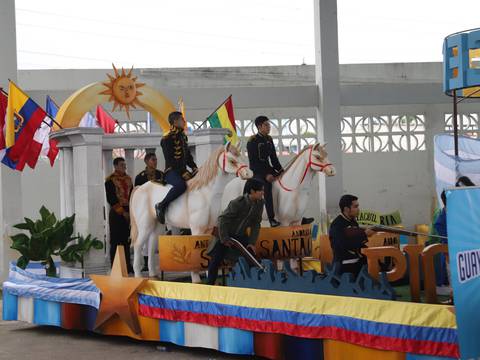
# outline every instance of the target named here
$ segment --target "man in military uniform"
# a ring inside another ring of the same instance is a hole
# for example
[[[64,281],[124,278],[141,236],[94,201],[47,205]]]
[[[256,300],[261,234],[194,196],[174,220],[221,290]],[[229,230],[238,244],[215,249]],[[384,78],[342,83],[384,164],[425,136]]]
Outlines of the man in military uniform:
[[[135,177],[135,181],[134,186],[140,186],[149,181],[156,181],[160,182],[163,181],[164,173],[157,169],[157,158],[155,153],[151,152],[145,155],[144,159],[145,165],[146,163],[146,168]]]
[[[279,226],[280,224],[275,218],[272,193],[272,184],[284,170],[281,165],[276,154],[275,146],[272,139],[269,135],[270,131],[270,124],[269,119],[265,116],[259,116],[255,119],[255,123],[258,133],[250,138],[247,144],[247,148],[250,167],[254,174],[254,177],[262,180],[265,184],[264,188],[265,196],[265,206],[271,227]]]
[[[161,145],[165,159],[166,168],[165,171],[165,181],[173,187],[161,202],[155,205],[156,214],[158,219],[161,224],[165,224],[165,216],[168,205],[185,192],[187,188],[186,181],[192,178],[196,174],[198,170],[188,147],[188,139],[184,132],[184,126],[185,122],[182,113],[176,111],[169,114],[168,120],[170,124],[170,129],[167,135],[162,138]],[[189,167],[191,171],[186,168]]]
[[[351,273],[356,277],[361,270],[362,266],[366,264],[365,256],[361,253],[361,249],[366,247],[368,237],[375,233],[373,230],[360,228],[356,220],[359,213],[359,206],[358,197],[351,195],[343,195],[338,203],[342,213],[332,222],[329,231],[329,237],[334,257],[333,261],[340,264],[340,273]]]
[[[126,163],[123,157],[118,157],[113,160],[114,172],[106,178],[105,186],[107,201],[111,207],[109,213],[110,243],[110,259],[112,265],[116,252],[117,246],[122,245],[124,246],[128,272],[134,272],[130,260],[130,246],[129,242],[130,228],[129,205],[129,200],[132,189],[132,180],[126,173]]]
[[[218,274],[218,270],[223,260],[226,258],[231,261],[235,261],[239,255],[239,251],[229,248],[232,246],[231,237],[241,242],[250,252],[255,253],[255,245],[259,233],[264,204],[263,197],[264,184],[259,180],[254,178],[247,180],[245,187],[244,195],[232,200],[227,207],[218,218],[218,230],[210,244],[207,253],[211,258],[209,263],[207,284],[214,285]]]
[[[157,158],[155,153],[150,152],[145,155],[144,160],[146,167],[143,171],[138,174],[135,178],[134,186],[140,186],[144,184],[149,181],[164,182],[164,173],[157,169]],[[141,271],[148,271],[148,255],[148,243],[143,247],[142,251],[144,259],[144,266]]]

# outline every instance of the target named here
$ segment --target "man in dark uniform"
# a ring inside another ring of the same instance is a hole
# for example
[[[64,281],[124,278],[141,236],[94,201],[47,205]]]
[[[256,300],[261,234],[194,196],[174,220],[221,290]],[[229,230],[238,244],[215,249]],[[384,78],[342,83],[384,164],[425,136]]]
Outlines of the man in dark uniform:
[[[272,139],[269,135],[270,131],[270,124],[269,119],[265,116],[259,116],[255,119],[255,123],[258,133],[250,138],[247,144],[247,148],[250,167],[254,174],[254,177],[262,180],[265,184],[264,188],[265,196],[265,206],[270,224],[273,227],[281,225],[275,218],[272,193],[272,184],[284,170],[281,165],[276,154],[275,146]]]
[[[114,172],[106,178],[105,186],[107,201],[111,207],[109,213],[110,243],[110,259],[112,265],[116,253],[117,245],[122,245],[124,246],[128,272],[134,272],[130,260],[130,246],[129,242],[130,228],[129,205],[129,200],[132,188],[132,180],[126,173],[126,163],[124,158],[118,157],[113,160]]]
[[[171,127],[168,133],[161,139],[161,145],[165,159],[165,181],[173,186],[162,201],[155,205],[156,215],[160,223],[164,225],[166,211],[169,204],[185,192],[187,188],[186,181],[192,178],[196,174],[198,170],[188,147],[188,139],[184,132],[184,126],[185,122],[182,113],[176,111],[169,114],[168,120]],[[187,168],[187,165],[191,170],[190,172]]]
[[[164,182],[164,176],[163,172],[162,172],[157,169],[157,158],[155,153],[150,152],[145,155],[144,160],[146,167],[143,171],[138,174],[135,178],[134,186],[140,186],[144,184],[149,181]],[[144,258],[144,266],[141,271],[148,271],[148,256],[145,255],[146,251],[148,245],[145,245],[143,250]]]
[[[361,253],[361,249],[366,247],[368,237],[374,234],[374,230],[360,228],[356,220],[359,213],[359,208],[358,197],[351,195],[343,195],[340,200],[339,205],[341,213],[332,223],[329,230],[329,237],[334,257],[333,261],[340,264],[340,273],[352,273],[356,277],[361,269],[366,263],[366,259]]]
[[[214,285],[218,274],[218,270],[223,260],[226,258],[231,261],[235,261],[239,255],[238,250],[230,249],[232,245],[231,237],[241,242],[250,252],[255,253],[255,245],[259,233],[264,204],[263,197],[264,184],[259,180],[254,178],[247,180],[245,187],[244,195],[232,200],[227,207],[218,218],[218,232],[209,245],[207,253],[211,258],[209,263],[207,284]]]
[[[157,158],[155,153],[151,152],[145,155],[144,159],[145,165],[146,163],[146,168],[135,177],[135,181],[134,186],[139,186],[149,181],[159,181],[159,182],[163,181],[164,173],[157,169]]]

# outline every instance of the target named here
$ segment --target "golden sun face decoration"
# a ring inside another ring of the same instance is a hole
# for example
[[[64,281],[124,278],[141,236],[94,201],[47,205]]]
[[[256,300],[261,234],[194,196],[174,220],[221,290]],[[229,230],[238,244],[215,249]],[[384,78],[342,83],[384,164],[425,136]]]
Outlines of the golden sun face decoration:
[[[101,92],[100,94],[110,96],[108,102],[114,102],[112,112],[118,107],[121,111],[124,107],[127,115],[130,120],[129,107],[136,109],[136,105],[142,106],[141,102],[138,100],[138,96],[143,94],[137,89],[142,87],[146,84],[137,82],[136,83],[137,77],[132,75],[133,67],[126,73],[123,67],[120,74],[113,63],[114,77],[107,73],[110,82],[103,82],[102,84],[107,87],[107,90]]]

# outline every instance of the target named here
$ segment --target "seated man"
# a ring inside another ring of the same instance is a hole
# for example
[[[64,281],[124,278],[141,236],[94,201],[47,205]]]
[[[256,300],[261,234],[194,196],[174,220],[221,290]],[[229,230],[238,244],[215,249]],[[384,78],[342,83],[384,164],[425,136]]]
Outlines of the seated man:
[[[207,284],[214,285],[218,274],[218,270],[225,257],[232,261],[236,261],[239,255],[237,250],[229,249],[232,245],[230,238],[233,238],[241,242],[250,252],[255,253],[255,245],[259,233],[263,210],[264,203],[263,199],[264,187],[263,183],[259,180],[255,179],[249,179],[246,183],[243,196],[238,197],[230,202],[228,206],[218,218],[218,232],[210,243],[207,253],[211,258],[209,263]]]
[[[185,192],[187,188],[186,181],[192,178],[196,174],[198,170],[188,147],[188,139],[184,132],[184,126],[185,122],[182,113],[176,111],[169,114],[170,131],[162,138],[161,145],[165,160],[165,181],[173,186],[162,201],[155,205],[156,215],[161,224],[165,224],[165,216],[168,205]],[[187,170],[187,165],[191,170]]]
[[[359,206],[358,197],[351,195],[343,195],[340,200],[339,205],[341,213],[332,223],[329,230],[329,237],[334,257],[333,261],[340,264],[340,273],[352,273],[356,277],[361,270],[362,266],[366,264],[366,259],[361,252],[361,249],[366,247],[368,237],[375,233],[373,230],[360,228],[356,220],[359,213]]]

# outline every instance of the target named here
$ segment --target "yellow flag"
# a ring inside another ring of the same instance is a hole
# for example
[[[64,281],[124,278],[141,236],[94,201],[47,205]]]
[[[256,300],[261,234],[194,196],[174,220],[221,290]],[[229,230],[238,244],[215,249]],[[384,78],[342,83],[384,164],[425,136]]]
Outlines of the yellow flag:
[[[19,115],[22,109],[26,103],[30,98],[12,82],[10,80],[9,87],[8,101],[6,117],[5,142],[6,148],[9,148],[13,146],[15,142],[15,114]]]
[[[184,102],[182,97],[179,97],[178,102],[178,111],[181,112],[185,121],[184,128],[185,133],[188,129],[187,122],[185,114],[185,107]]]

